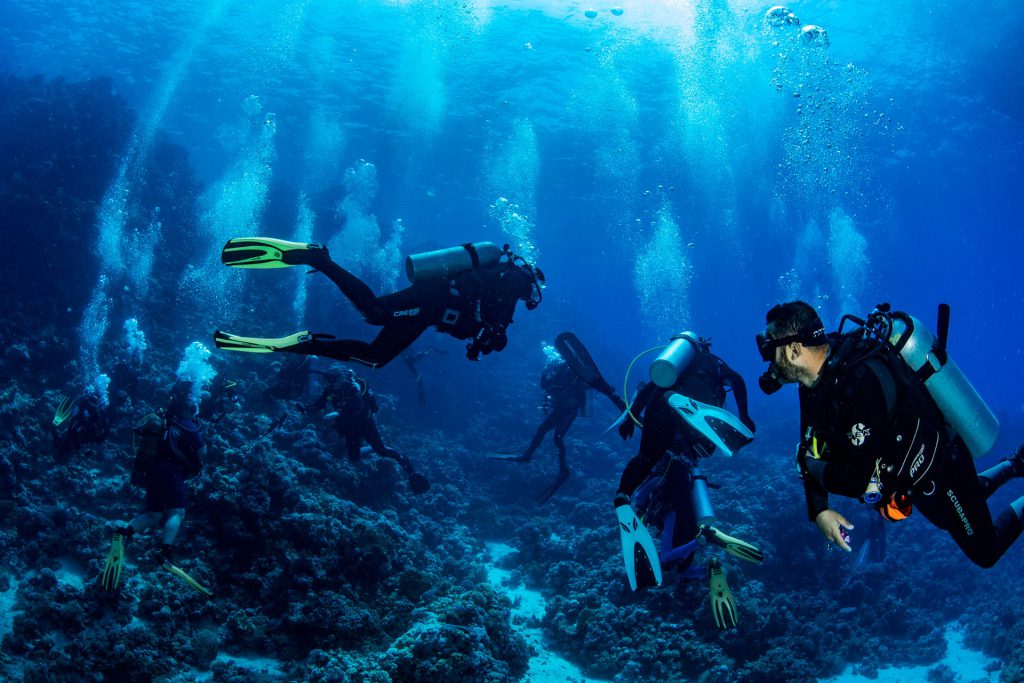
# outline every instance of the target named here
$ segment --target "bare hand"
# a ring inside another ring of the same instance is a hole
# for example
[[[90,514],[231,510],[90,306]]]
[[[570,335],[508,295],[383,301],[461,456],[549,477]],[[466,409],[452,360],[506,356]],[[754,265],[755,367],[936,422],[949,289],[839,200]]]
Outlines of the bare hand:
[[[831,509],[826,509],[817,515],[815,521],[821,531],[827,540],[846,551],[851,553],[851,548],[843,537],[841,529],[851,530],[855,527],[845,517],[836,511]]]

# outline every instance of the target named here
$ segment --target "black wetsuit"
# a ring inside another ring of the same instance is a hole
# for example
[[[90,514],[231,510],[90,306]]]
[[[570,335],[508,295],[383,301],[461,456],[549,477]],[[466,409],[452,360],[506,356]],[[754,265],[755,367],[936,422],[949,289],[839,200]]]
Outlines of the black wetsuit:
[[[329,403],[337,413],[334,422],[335,429],[345,444],[347,457],[355,463],[361,459],[361,447],[364,441],[369,445],[378,456],[394,459],[407,474],[412,474],[414,469],[409,459],[394,449],[385,445],[381,436],[374,416],[379,407],[371,390],[363,384],[357,383],[346,378],[342,378],[326,388],[311,409],[324,409]]]
[[[727,387],[731,388],[742,421],[752,427],[748,412],[746,386],[741,376],[717,356],[707,351],[697,353],[690,365],[674,386],[669,389],[663,389],[652,383],[645,384],[632,404],[644,406],[642,416],[643,430],[638,454],[626,466],[620,479],[619,492],[629,495],[646,480],[659,460],[668,451],[679,452],[695,461],[712,453],[714,446],[689,425],[681,424],[678,416],[665,399],[666,392],[672,391],[704,403],[720,407],[724,406]],[[626,437],[632,433],[632,424],[629,417],[620,428],[620,434]]]
[[[156,456],[143,473],[146,493],[146,511],[151,512],[164,512],[168,510],[185,508],[187,488],[186,480],[199,473],[201,466],[199,456],[204,443],[196,425],[191,419],[184,417],[170,417],[167,421],[156,451]]]
[[[87,443],[103,443],[110,431],[110,424],[107,407],[103,405],[99,397],[94,394],[88,393],[79,396],[74,400],[70,414],[63,429],[56,429],[53,435],[54,446],[59,454],[66,455],[76,451]]]
[[[1022,522],[1012,510],[1005,511],[994,524],[986,500],[999,485],[977,474],[973,459],[961,439],[951,435],[939,410],[921,386],[901,381],[883,358],[845,364],[839,359],[847,354],[834,339],[832,352],[814,388],[800,387],[801,433],[805,436],[798,460],[803,474],[808,516],[812,521],[829,506],[828,493],[861,499],[879,460],[884,504],[893,493],[908,495],[910,503],[936,526],[948,532],[968,558],[982,567],[991,567],[1022,532]]]
[[[547,433],[554,429],[554,442],[558,451],[560,471],[568,472],[564,439],[567,432],[586,404],[586,392],[589,387],[563,362],[551,363],[542,373],[541,386],[545,393],[545,402],[546,416],[537,429],[533,438],[523,456],[523,461],[528,461],[539,446]]]
[[[373,367],[381,367],[396,357],[431,326],[458,339],[470,339],[467,356],[476,361],[480,355],[503,350],[507,344],[506,329],[512,322],[517,301],[528,299],[532,293],[533,277],[522,267],[506,262],[465,271],[451,278],[421,279],[406,289],[378,297],[365,283],[329,259],[312,264],[332,280],[370,324],[383,327],[373,341],[325,339],[323,335],[315,335],[314,339],[282,350],[357,362]]]

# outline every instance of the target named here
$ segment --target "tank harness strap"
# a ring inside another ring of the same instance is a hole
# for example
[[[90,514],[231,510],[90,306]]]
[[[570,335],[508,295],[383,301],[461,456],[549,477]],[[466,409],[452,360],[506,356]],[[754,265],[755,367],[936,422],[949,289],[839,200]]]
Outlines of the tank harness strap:
[[[897,387],[892,373],[884,362],[877,358],[872,358],[865,362],[868,368],[873,372],[880,383],[885,400],[887,417],[891,419],[896,408],[897,396]]]
[[[466,243],[461,246],[467,251],[471,259],[472,267],[474,270],[480,266],[480,262],[479,255],[475,247],[472,243]]]

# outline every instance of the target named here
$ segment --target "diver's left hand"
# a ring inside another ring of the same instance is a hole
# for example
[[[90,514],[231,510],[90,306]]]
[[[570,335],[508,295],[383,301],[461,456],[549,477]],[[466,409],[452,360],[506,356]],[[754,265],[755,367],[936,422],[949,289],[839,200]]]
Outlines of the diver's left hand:
[[[848,530],[854,529],[854,525],[847,520],[843,515],[832,509],[826,509],[818,514],[815,520],[817,525],[827,540],[846,551],[851,553],[851,549],[844,536],[843,529]]]

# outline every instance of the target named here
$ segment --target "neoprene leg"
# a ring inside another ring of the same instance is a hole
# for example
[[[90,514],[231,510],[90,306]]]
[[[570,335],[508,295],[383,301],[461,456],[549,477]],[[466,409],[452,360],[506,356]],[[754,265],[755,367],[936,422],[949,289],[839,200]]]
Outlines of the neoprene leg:
[[[567,453],[564,438],[576,418],[578,411],[573,409],[560,416],[553,439],[558,452],[560,472],[568,473],[567,460]]]
[[[322,263],[316,264],[317,269],[328,277],[339,289],[345,297],[349,299],[358,311],[368,320],[378,317],[379,311],[377,306],[378,298],[370,288],[360,279],[331,260],[327,260]]]
[[[1006,461],[1002,461],[978,474],[979,483],[985,492],[986,499],[1016,475],[1012,462]]]
[[[387,323],[372,342],[347,339],[343,340],[315,338],[310,341],[283,350],[290,352],[329,357],[337,360],[357,362],[370,367],[381,367],[390,362],[418,338],[428,325],[412,321],[396,321]]]
[[[407,474],[415,472],[410,460],[396,450],[385,445],[374,420],[370,418],[364,427],[363,434],[363,438],[371,447],[378,456],[392,459],[396,461]]]
[[[542,442],[547,433],[554,429],[558,423],[559,419],[559,415],[555,412],[550,412],[544,419],[537,429],[529,445],[524,453],[524,461],[528,461]]]
[[[174,545],[184,519],[185,511],[183,508],[175,508],[167,511],[163,527],[163,543],[170,546]]]
[[[973,461],[968,454],[953,450],[941,469],[933,469],[935,490],[930,496],[915,495],[912,500],[924,516],[935,525],[947,531],[969,559],[981,567],[988,568],[995,564],[1018,537],[1024,527],[1021,518],[1013,507],[1003,512],[994,523],[986,501],[987,493],[976,473]]]

